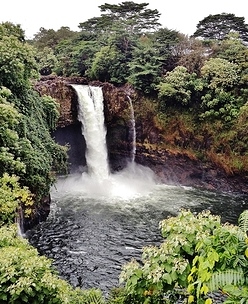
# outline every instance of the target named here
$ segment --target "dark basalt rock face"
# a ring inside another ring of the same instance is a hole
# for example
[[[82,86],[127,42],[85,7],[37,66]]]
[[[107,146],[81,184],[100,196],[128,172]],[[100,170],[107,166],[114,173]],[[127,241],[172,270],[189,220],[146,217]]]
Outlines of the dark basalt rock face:
[[[20,223],[20,228],[24,234],[27,230],[31,229],[41,222],[45,221],[47,218],[50,212],[51,198],[50,193],[48,196],[44,197],[43,198],[38,206],[35,206],[35,210],[33,210],[32,217],[26,218],[24,217],[23,210],[20,211],[22,212],[18,214],[18,219]]]
[[[86,79],[78,77],[64,78],[47,76],[49,77],[43,77],[36,83],[35,88],[41,95],[51,95],[60,105],[60,115],[57,126],[57,129],[54,133],[55,140],[62,145],[69,144],[70,148],[69,152],[69,160],[71,164],[70,170],[74,172],[79,165],[86,166],[85,156],[85,142],[81,132],[81,125],[77,118],[78,99],[76,93],[71,84],[77,84],[97,86],[102,87],[104,100],[104,111],[107,134],[106,139],[109,153],[110,165],[113,171],[124,168],[130,156],[132,145],[129,139],[130,135],[130,99],[135,93],[129,86],[118,88],[108,83],[102,83],[97,81],[89,82]]]
[[[177,185],[196,187],[215,191],[236,193],[239,194],[248,194],[248,185],[247,178],[244,176],[236,175],[230,176],[225,173],[224,170],[217,168],[211,163],[201,163],[199,160],[190,158],[186,153],[173,153],[168,150],[152,151],[141,148],[142,151],[138,152],[136,158],[136,162],[141,163],[154,171],[163,183]],[[143,155],[149,155],[144,158]]]
[[[71,167],[72,172],[81,162],[82,166],[86,165],[84,156],[85,152],[85,143],[81,133],[81,126],[77,119],[77,110],[78,102],[76,93],[70,84],[80,84],[98,86],[102,87],[104,99],[104,110],[107,133],[106,137],[109,156],[110,166],[113,171],[119,170],[125,167],[127,163],[131,158],[132,148],[132,135],[131,108],[130,99],[135,106],[136,153],[135,158],[136,163],[147,166],[155,172],[162,182],[188,186],[200,187],[215,190],[248,193],[248,187],[247,178],[243,176],[228,176],[222,169],[214,167],[212,163],[203,163],[198,160],[188,156],[186,153],[173,152],[168,149],[160,149],[160,145],[163,140],[162,131],[156,125],[152,111],[148,111],[142,115],[138,115],[142,108],[141,96],[129,86],[116,87],[109,83],[91,82],[84,78],[78,77],[65,78],[48,76],[41,79],[36,83],[35,88],[41,95],[46,94],[55,98],[60,105],[60,117],[58,123],[58,127],[54,135],[55,139],[61,144],[69,143],[71,149],[69,152],[69,159],[73,165],[76,159],[80,162],[75,164],[75,168]]]

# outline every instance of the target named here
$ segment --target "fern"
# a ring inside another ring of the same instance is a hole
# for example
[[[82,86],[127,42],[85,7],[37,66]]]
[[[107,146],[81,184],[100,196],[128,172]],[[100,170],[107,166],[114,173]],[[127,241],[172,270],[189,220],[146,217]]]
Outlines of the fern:
[[[248,290],[247,286],[243,286],[242,288],[235,286],[230,285],[225,287],[224,292],[228,294],[229,295],[227,300],[223,303],[230,304],[247,304],[248,302]]]
[[[246,210],[242,212],[239,217],[238,221],[240,229],[247,234],[248,234],[248,210]]]
[[[215,272],[211,277],[211,278],[207,284],[209,289],[209,291],[215,291],[227,285],[232,285],[236,286],[239,285],[243,285],[245,282],[245,277],[242,269],[237,270],[233,270],[232,269],[228,270],[220,272]]]
[[[105,304],[105,301],[100,290],[96,289],[92,289],[84,291],[84,294],[85,298],[83,303],[86,304]]]

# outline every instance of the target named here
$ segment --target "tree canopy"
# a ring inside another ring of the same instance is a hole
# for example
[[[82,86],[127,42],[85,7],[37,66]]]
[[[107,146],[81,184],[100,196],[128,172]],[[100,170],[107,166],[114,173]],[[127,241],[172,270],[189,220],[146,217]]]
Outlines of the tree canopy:
[[[0,25],[0,176],[6,173],[15,175],[19,177],[20,186],[28,187],[34,195],[34,199],[37,203],[44,197],[49,194],[50,187],[54,180],[51,171],[57,170],[65,165],[67,158],[65,149],[54,142],[50,133],[53,129],[58,118],[58,106],[54,99],[45,96],[41,97],[33,88],[33,81],[37,79],[39,75],[36,61],[34,56],[35,52],[32,46],[21,39],[19,34],[23,34],[19,27],[5,23]]]
[[[100,5],[99,7],[102,13],[100,17],[91,18],[87,21],[79,24],[79,29],[88,31],[89,29],[100,32],[105,31],[115,31],[119,28],[124,28],[127,33],[131,35],[148,31],[154,30],[161,25],[158,21],[161,14],[156,10],[147,9],[148,3],[143,3],[139,4],[131,1],[127,1],[119,4],[118,5],[105,3],[104,5]]]
[[[248,42],[248,26],[245,22],[244,17],[238,17],[233,14],[227,13],[220,14],[210,15],[200,21],[197,25],[197,29],[193,35],[195,37],[200,37],[206,39],[210,39],[221,40],[225,39],[230,32],[235,32],[239,33],[240,37],[244,42]]]
[[[34,50],[31,46],[20,41],[20,35],[19,37],[20,30],[19,26],[16,27],[16,31],[14,31],[14,26],[10,27],[7,22],[7,27],[5,30],[5,24],[0,25],[0,86],[4,86],[11,90],[15,94],[19,96],[27,89],[31,87],[31,79],[38,78],[37,65],[34,56]]]

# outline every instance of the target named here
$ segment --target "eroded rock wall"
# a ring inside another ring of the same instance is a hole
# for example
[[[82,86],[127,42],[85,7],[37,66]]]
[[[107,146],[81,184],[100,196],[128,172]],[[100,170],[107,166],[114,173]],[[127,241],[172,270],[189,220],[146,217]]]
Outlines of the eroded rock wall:
[[[80,124],[77,119],[77,108],[78,102],[76,94],[70,84],[81,84],[99,86],[103,88],[105,121],[107,130],[107,144],[110,162],[110,166],[113,171],[122,169],[131,158],[132,146],[131,130],[132,126],[131,119],[131,102],[134,107],[135,115],[136,141],[136,150],[135,161],[140,164],[150,167],[164,183],[169,183],[199,187],[215,190],[241,192],[248,193],[247,179],[242,176],[227,176],[224,171],[219,168],[214,167],[212,163],[203,163],[196,159],[188,156],[187,153],[172,152],[170,149],[160,148],[163,140],[162,131],[157,125],[155,120],[153,111],[143,107],[142,101],[142,97],[129,86],[116,87],[109,83],[93,82],[88,82],[87,79],[78,77],[65,78],[55,77],[43,77],[35,86],[38,92],[42,95],[46,94],[55,98],[60,105],[60,117],[58,123],[58,129],[67,127],[73,125],[77,128],[81,128]],[[63,140],[58,142],[63,144]]]

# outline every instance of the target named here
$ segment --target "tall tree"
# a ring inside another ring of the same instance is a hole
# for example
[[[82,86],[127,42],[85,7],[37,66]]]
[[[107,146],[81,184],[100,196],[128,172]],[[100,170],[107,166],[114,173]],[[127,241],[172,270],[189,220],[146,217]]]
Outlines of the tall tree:
[[[174,47],[173,54],[176,60],[176,65],[183,66],[187,68],[188,72],[192,73],[196,73],[199,77],[201,69],[205,62],[208,58],[211,55],[212,51],[210,47],[204,45],[204,44],[201,40],[186,36],[182,37],[182,38],[178,44]]]
[[[25,40],[25,33],[23,29],[21,28],[20,24],[18,24],[16,25],[10,22],[4,22],[0,24],[0,37],[7,36],[11,36],[9,35],[16,37],[19,41],[24,42]]]
[[[99,45],[98,41],[91,40],[87,41],[88,40],[67,39],[69,40],[64,40],[59,43],[56,48],[55,53],[58,61],[55,72],[59,75],[67,76],[74,75],[84,76],[87,69],[91,67],[94,59],[95,54],[99,51],[101,47]]]
[[[31,79],[38,77],[37,66],[34,57],[34,50],[31,46],[26,43],[22,42],[19,36],[15,34],[19,32],[19,26],[17,29],[18,31],[13,33],[9,31],[9,23],[7,28],[3,25],[2,27],[0,24],[0,86],[4,86],[11,90],[12,93],[16,94],[18,97],[22,95],[26,89],[30,88],[31,84]],[[14,29],[14,26],[11,28]]]
[[[244,42],[248,42],[248,25],[245,24],[244,17],[238,17],[233,14],[225,13],[220,14],[210,15],[201,20],[197,25],[197,29],[193,35],[195,37],[200,37],[206,39],[210,39],[221,40],[225,39],[230,32],[235,32],[239,33],[240,37]]]
[[[155,32],[149,35],[151,38],[153,43],[153,47],[157,49],[158,50],[160,55],[163,59],[162,64],[162,73],[164,74],[168,71],[172,70],[175,66],[175,62],[176,62],[174,54],[175,54],[175,50],[176,46],[180,43],[182,35],[178,32],[174,30],[170,30],[167,28],[160,28]]]
[[[148,3],[143,3],[139,4],[131,1],[127,1],[119,4],[108,4],[100,5],[99,7],[102,13],[100,17],[91,18],[87,21],[83,23],[80,23],[79,28],[86,31],[94,29],[94,31],[100,32],[107,31],[111,32],[116,30],[118,28],[124,28],[128,34],[139,34],[143,32],[155,30],[158,26],[162,25],[158,21],[161,14],[156,10],[147,9]]]
[[[46,47],[48,47],[54,50],[61,40],[62,41],[68,39],[72,39],[76,37],[78,33],[73,31],[71,31],[69,27],[63,27],[56,31],[52,29],[46,29],[42,27],[40,28],[39,32],[34,35],[34,38],[31,43],[39,50],[41,51]]]
[[[139,40],[137,45],[134,49],[132,53],[132,59],[129,64],[130,75],[127,79],[129,83],[133,85],[137,90],[143,91],[143,93],[148,94],[153,93],[161,78],[162,73],[161,68],[163,59],[160,55],[158,49],[154,48],[152,42],[148,37],[144,36]]]
[[[89,75],[91,79],[96,79],[104,82],[105,81],[115,83],[115,84],[124,82],[125,70],[125,65],[121,64],[123,60],[122,61],[121,55],[123,58],[123,56],[115,47],[105,46],[103,47],[102,47],[100,51],[95,54],[94,60],[91,67],[88,72],[88,76]]]

